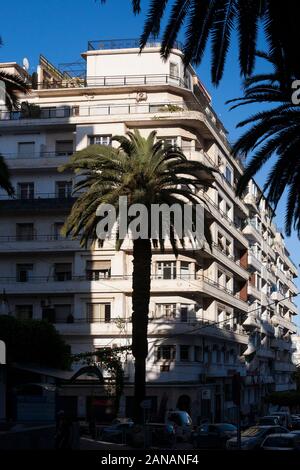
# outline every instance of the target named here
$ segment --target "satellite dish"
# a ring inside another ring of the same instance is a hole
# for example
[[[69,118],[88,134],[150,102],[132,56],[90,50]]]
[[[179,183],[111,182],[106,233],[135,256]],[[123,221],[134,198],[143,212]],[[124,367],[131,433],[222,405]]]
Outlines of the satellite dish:
[[[29,62],[29,60],[25,57],[23,60],[23,67],[27,72],[29,69],[29,65],[30,67]]]

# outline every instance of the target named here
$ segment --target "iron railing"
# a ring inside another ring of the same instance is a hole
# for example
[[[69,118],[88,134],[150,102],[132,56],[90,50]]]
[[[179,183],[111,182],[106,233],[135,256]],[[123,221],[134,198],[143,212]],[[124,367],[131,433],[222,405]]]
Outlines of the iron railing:
[[[138,75],[123,75],[101,76],[85,76],[84,78],[80,77],[67,77],[57,80],[45,81],[38,83],[38,89],[82,88],[103,87],[134,86],[159,85],[172,85],[182,87],[180,88],[192,89],[192,84],[184,78],[175,75],[165,74],[140,74]]]
[[[56,107],[41,107],[41,113],[37,116],[33,116],[29,117],[25,115],[20,111],[0,111],[0,121],[13,120],[17,121],[25,119],[35,120],[68,118],[77,117],[88,117],[108,115],[133,114],[166,113],[174,113],[184,111],[195,110],[195,106],[193,103],[183,102],[168,102],[152,103],[119,104],[91,105],[93,106],[80,105]]]
[[[126,39],[96,40],[92,40],[88,42],[88,51],[95,50],[109,50],[124,49],[133,48],[140,49],[140,39],[136,38],[130,38]],[[145,48],[161,48],[161,39],[149,39],[146,44]],[[173,48],[183,51],[183,45],[180,41],[175,41]]]

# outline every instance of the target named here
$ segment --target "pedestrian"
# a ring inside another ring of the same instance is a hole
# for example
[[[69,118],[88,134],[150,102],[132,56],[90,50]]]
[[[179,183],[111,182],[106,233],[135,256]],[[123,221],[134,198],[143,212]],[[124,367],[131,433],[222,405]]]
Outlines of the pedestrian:
[[[60,411],[58,414],[57,425],[55,439],[55,448],[58,449],[72,449],[72,423],[70,419],[65,415],[64,411]]]

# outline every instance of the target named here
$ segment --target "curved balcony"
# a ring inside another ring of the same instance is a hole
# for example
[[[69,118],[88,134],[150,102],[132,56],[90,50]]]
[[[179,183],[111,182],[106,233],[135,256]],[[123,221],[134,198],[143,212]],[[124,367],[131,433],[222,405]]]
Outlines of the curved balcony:
[[[243,323],[243,328],[248,331],[252,331],[259,327],[259,326],[256,319],[253,315],[249,315],[245,321]]]

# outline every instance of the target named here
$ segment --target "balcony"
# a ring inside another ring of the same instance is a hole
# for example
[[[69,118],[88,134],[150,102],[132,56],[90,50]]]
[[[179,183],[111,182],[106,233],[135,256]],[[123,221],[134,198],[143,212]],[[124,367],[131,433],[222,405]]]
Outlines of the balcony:
[[[245,268],[240,265],[240,260],[235,258],[234,256],[229,254],[216,243],[212,242],[210,247],[206,241],[204,245],[206,255],[212,256],[228,268],[235,272],[237,274],[244,279],[247,280],[249,279],[249,272]],[[212,251],[211,249],[212,246]]]
[[[258,290],[258,288],[249,282],[248,285],[248,296],[255,298],[259,300],[261,300],[262,294],[261,295],[261,291]]]
[[[239,241],[243,246],[248,247],[248,242],[243,233],[240,226],[233,221],[235,220],[230,219],[225,213],[220,210],[216,202],[209,196],[203,191],[200,191],[200,193],[203,198],[208,204],[209,212],[219,224],[222,224],[226,230],[231,232],[232,236],[239,240]]]
[[[259,324],[257,322],[256,318],[253,314],[249,314],[249,315],[243,323],[243,328],[248,331],[252,331],[258,328],[259,328]]]
[[[244,228],[243,229],[243,233],[248,239],[248,237],[253,241],[258,241],[261,245],[262,241],[262,236],[260,232],[258,227],[249,219],[245,224]]]
[[[2,153],[2,155],[5,159],[6,163],[10,169],[22,169],[42,168],[57,169],[57,167],[65,163],[74,152],[34,152],[27,155],[18,154],[14,153]]]
[[[223,328],[214,322],[201,320],[203,319],[194,318],[189,321],[185,322],[175,319],[170,320],[154,319],[150,317],[148,325],[148,336],[159,337],[169,334],[196,336],[212,337],[220,340],[235,341],[243,344],[247,344],[248,339],[247,335]],[[111,322],[106,322],[102,320],[89,321],[85,318],[78,319],[76,317],[72,323],[60,321],[55,322],[55,327],[61,334],[68,335],[81,335],[88,334],[105,336],[110,334],[119,336],[131,337],[132,331],[132,326],[131,319],[125,319],[122,328],[118,327],[118,318],[111,318]]]
[[[20,282],[14,277],[0,277],[0,281],[1,287],[5,289],[7,293],[12,294],[37,293],[42,293],[67,292],[71,293],[86,292],[115,292],[132,293],[132,275],[114,275],[102,277],[97,280],[90,280],[85,276],[78,276],[72,275],[67,279],[59,281],[53,276],[33,276],[29,275],[26,282]],[[178,275],[171,279],[162,278],[162,275],[151,274],[151,293],[167,293],[179,295],[184,295],[188,292],[198,295],[200,294],[218,299],[244,311],[248,311],[248,304],[240,299],[239,295],[219,284],[214,280],[199,274],[188,274]]]
[[[293,372],[296,370],[296,366],[290,362],[276,361],[275,361],[273,365],[274,371],[279,372]]]
[[[252,266],[253,267],[259,272],[261,271],[262,267],[261,261],[257,258],[255,252],[254,252],[250,250],[248,252],[248,265]]]
[[[74,77],[68,78],[68,77],[58,80],[46,81],[38,84],[38,89],[41,90],[72,89],[77,88],[97,88],[101,87],[110,88],[117,88],[135,86],[142,87],[146,91],[147,87],[169,85],[179,87],[185,89],[191,89],[191,86],[187,80],[178,76],[174,76],[167,74],[149,74],[145,75],[124,75],[102,76],[86,76],[83,78]]]
[[[134,38],[124,39],[100,40],[93,40],[88,42],[88,51],[99,50],[106,50],[129,49],[140,49],[140,39]],[[145,47],[148,48],[161,48],[161,40],[157,39],[148,40]],[[175,41],[173,49],[183,50],[183,45],[180,41]]]
[[[274,359],[275,357],[275,352],[270,349],[266,347],[262,346],[261,346],[257,348],[256,355],[259,357],[271,359]]]
[[[14,236],[0,236],[0,252],[6,252],[4,253],[13,252],[31,252],[50,251],[48,252],[55,251],[53,252],[62,251],[68,251],[81,250],[79,240],[73,240],[69,238],[65,238],[59,235],[47,234],[49,235],[39,235],[33,234],[33,237],[27,236],[28,237]]]
[[[258,198],[255,196],[249,193],[244,197],[244,199],[243,200],[246,205],[249,206],[256,211],[258,211],[258,203],[257,205]]]
[[[281,316],[277,315],[273,315],[271,319],[271,322],[275,327],[279,326],[285,328],[293,333],[296,333],[297,331],[297,326],[292,322],[286,319]]]
[[[65,196],[61,196],[56,193],[36,193],[31,197],[25,198],[4,196],[0,196],[0,211],[5,214],[10,213],[15,214],[16,212],[21,213],[39,213],[44,211],[57,213],[59,211],[68,212],[70,210],[76,199],[76,198],[71,195],[66,194]]]
[[[293,344],[289,341],[287,341],[281,338],[276,338],[276,337],[271,339],[271,347],[275,349],[277,349],[283,351],[283,350],[288,351],[292,351],[293,347]]]

